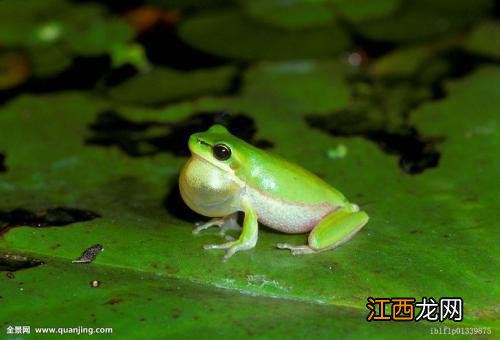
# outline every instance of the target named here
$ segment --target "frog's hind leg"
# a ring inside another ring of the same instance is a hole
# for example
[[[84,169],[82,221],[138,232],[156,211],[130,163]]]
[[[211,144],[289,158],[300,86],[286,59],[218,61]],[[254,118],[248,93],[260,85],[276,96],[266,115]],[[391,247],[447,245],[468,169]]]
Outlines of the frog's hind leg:
[[[216,226],[220,228],[220,236],[224,236],[228,230],[240,230],[241,228],[237,221],[238,213],[234,213],[229,215],[222,217],[213,218],[205,223],[199,223],[201,222],[196,223],[196,228],[191,232],[194,234],[198,234],[200,231],[205,230],[213,226]]]
[[[369,218],[367,214],[352,207],[351,209],[342,208],[331,213],[322,219],[313,229],[310,233],[308,239],[308,245],[292,245],[284,243],[277,244],[278,249],[290,249],[293,255],[317,253],[332,249],[346,242],[350,239],[367,223]]]

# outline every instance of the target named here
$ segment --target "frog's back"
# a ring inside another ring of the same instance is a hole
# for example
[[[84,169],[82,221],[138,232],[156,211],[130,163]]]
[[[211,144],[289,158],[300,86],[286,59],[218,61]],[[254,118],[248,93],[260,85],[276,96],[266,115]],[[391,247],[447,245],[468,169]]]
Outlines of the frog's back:
[[[278,156],[271,154],[259,149],[255,148],[254,152],[248,154],[252,156],[245,160],[245,166],[237,170],[237,175],[241,178],[250,186],[273,198],[288,202],[299,202],[303,204],[329,204],[339,207],[349,204],[345,197],[338,191],[330,185],[309,171]]]
[[[260,222],[274,229],[289,233],[301,233],[310,231],[327,215],[341,207],[348,206],[356,209],[355,205],[350,204],[343,195],[317,176],[302,168],[281,158],[260,150],[260,152],[252,153],[252,157],[244,162],[249,166],[238,170],[238,176],[246,182],[245,194],[246,198],[254,208]]]

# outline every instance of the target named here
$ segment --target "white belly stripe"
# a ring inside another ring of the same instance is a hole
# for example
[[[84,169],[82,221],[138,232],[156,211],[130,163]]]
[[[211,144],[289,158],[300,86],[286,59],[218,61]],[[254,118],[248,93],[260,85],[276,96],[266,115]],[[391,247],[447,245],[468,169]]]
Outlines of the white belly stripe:
[[[249,201],[256,211],[259,222],[274,229],[287,233],[303,233],[312,230],[321,219],[328,214],[338,208],[327,202],[319,204],[304,204],[297,202],[291,202],[271,197],[252,187],[247,185],[244,196]]]

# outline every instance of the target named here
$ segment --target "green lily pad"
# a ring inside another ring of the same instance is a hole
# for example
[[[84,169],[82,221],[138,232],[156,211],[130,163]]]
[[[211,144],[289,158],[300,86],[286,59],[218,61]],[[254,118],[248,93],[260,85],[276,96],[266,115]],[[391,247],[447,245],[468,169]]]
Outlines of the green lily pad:
[[[257,97],[261,100],[278,105],[283,104],[285,108],[276,107],[277,111],[283,110],[287,111],[291,110],[299,112],[314,113],[323,113],[338,109],[345,106],[349,99],[349,90],[346,85],[344,79],[346,72],[345,68],[337,64],[326,62],[322,63],[303,61],[282,63],[265,62],[251,68],[245,74],[243,90],[245,96],[250,98]]]
[[[147,58],[145,50],[142,45],[135,43],[132,43],[124,45],[119,44],[114,46],[111,51],[112,62],[112,66],[115,68],[126,65],[127,64],[135,66],[140,72],[145,72],[149,70],[151,66]]]
[[[248,71],[241,94],[233,97],[207,97],[158,109],[122,107],[85,93],[71,92],[15,98],[0,110],[0,144],[8,171],[0,173],[1,212],[21,207],[35,211],[61,206],[96,212],[102,217],[57,228],[13,227],[2,235],[0,246],[2,252],[25,254],[41,259],[46,264],[16,272],[13,278],[3,277],[0,283],[4,324],[29,324],[49,327],[75,323],[115,328],[113,333],[127,336],[206,335],[269,336],[286,333],[296,336],[329,337],[333,334],[357,337],[379,334],[386,337],[427,335],[432,324],[425,322],[367,322],[367,297],[462,297],[464,301],[464,322],[444,324],[450,326],[491,327],[498,332],[497,311],[498,233],[494,233],[498,214],[496,177],[500,164],[496,155],[499,147],[498,116],[500,97],[493,84],[500,82],[500,68],[485,68],[448,86],[448,97],[422,106],[411,114],[412,122],[426,134],[446,138],[438,147],[442,155],[439,166],[414,177],[401,172],[394,157],[383,153],[376,145],[364,139],[333,137],[307,126],[304,109],[321,112],[335,107],[330,90],[348,92],[335,65],[307,63],[301,66],[294,63],[266,63]],[[164,198],[177,187],[177,174],[186,159],[164,151],[148,157],[132,158],[116,148],[85,144],[90,125],[102,111],[113,109],[139,123],[153,120],[166,123],[180,121],[196,113],[223,109],[245,113],[257,123],[258,137],[274,142],[274,152],[319,174],[368,212],[372,220],[349,242],[336,250],[298,258],[275,248],[276,242],[304,243],[307,235],[285,235],[261,227],[257,248],[239,253],[223,264],[221,251],[203,251],[204,244],[224,241],[214,229],[193,237],[191,222],[173,214],[172,203]],[[96,243],[103,244],[105,251],[90,265],[70,264],[85,249]],[[343,158],[329,159],[328,150],[341,144],[348,150]],[[327,90],[317,93],[313,79],[327,85]],[[99,288],[90,287],[93,280],[100,281]],[[142,322],[149,327],[137,327]]]
[[[336,10],[348,20],[352,22],[358,22],[362,21],[390,15],[396,11],[400,5],[401,0],[375,0],[371,1],[355,0],[330,0],[330,2],[335,10]]]
[[[114,60],[114,66],[122,66],[117,60],[123,60],[123,52],[134,47],[131,41],[134,36],[133,29],[122,18],[108,16],[102,4],[91,3],[76,5],[64,0],[35,1],[31,0],[23,1],[22,7],[16,0],[5,0],[0,3],[0,44],[11,47],[20,47],[27,48],[32,56],[36,76],[50,76],[61,71],[70,65],[73,56],[97,56],[105,54],[111,55]],[[145,57],[135,52],[134,56],[126,61],[132,61],[139,69],[147,63]]]
[[[333,24],[323,27],[292,31],[275,27],[253,19],[240,10],[225,10],[221,11],[210,11],[196,15],[184,21],[179,28],[180,37],[193,47],[220,56],[244,60],[265,59],[275,60],[326,57],[337,55],[348,47],[350,43],[348,36],[340,26]]]
[[[11,0],[0,1],[0,20],[2,24],[0,27],[0,42],[6,46],[23,46],[35,44],[42,44],[47,42],[46,38],[50,36],[49,42],[53,42],[54,34],[47,35],[43,33],[47,31],[47,25],[58,31],[61,29],[58,21],[53,21],[54,17],[58,17],[60,13],[70,10],[70,5],[65,0],[52,0],[44,1],[28,0],[24,1],[21,7],[18,1]]]
[[[315,27],[327,26],[335,20],[335,13],[329,5],[327,1],[321,0],[292,1],[286,2],[281,1],[255,0],[243,1],[245,10],[248,14],[263,22],[287,29],[301,29]]]
[[[117,100],[130,103],[145,104],[157,104],[197,95],[223,92],[229,88],[232,80],[236,73],[236,68],[231,66],[210,69],[206,69],[187,72],[183,72],[168,68],[162,67],[157,67],[143,73],[125,82],[110,89],[109,93],[111,97]]]
[[[131,39],[132,38],[131,29],[124,23],[118,20],[114,21],[105,20],[107,21],[94,22],[83,32],[79,29],[75,27],[74,31],[68,33],[68,43],[76,53],[83,56],[87,55],[91,56],[100,54],[109,51],[109,45],[115,43],[120,44]],[[74,40],[76,39],[80,39],[80,41]]]
[[[112,334],[121,338],[168,337],[187,337],[216,338],[278,337],[291,332],[291,338],[304,338],[313,334],[318,337],[327,338],[332,334],[347,336],[364,337],[374,333],[390,332],[400,334],[404,331],[405,325],[400,323],[384,324],[371,324],[364,322],[365,312],[347,307],[330,308],[330,306],[291,300],[252,296],[191,282],[148,273],[141,273],[119,268],[110,269],[105,266],[77,266],[66,263],[56,258],[47,258],[50,263],[33,270],[20,271],[10,278],[1,278],[3,306],[8,308],[9,315],[0,314],[7,322],[2,325],[3,331],[9,325],[30,325],[32,335],[37,327],[54,327],[56,332],[60,328],[79,327],[112,328]],[[29,298],[31,311],[44,311],[43,318],[19,306],[15,307],[17,301],[23,301]],[[428,332],[427,328],[423,325],[410,331],[410,335],[417,336]],[[92,281],[98,281],[99,286],[95,288],[90,287]],[[41,288],[39,281],[45,283]]]
[[[396,10],[400,4],[400,0],[375,0],[369,1],[337,0],[294,0],[290,1],[272,0],[244,0],[243,5],[246,12],[250,15],[261,21],[287,29],[299,29],[326,26],[337,20],[338,16],[348,21],[355,22],[372,19],[390,14]]]
[[[417,45],[413,46],[403,47],[392,52],[378,59],[371,65],[370,70],[371,73],[376,76],[393,76],[406,77],[414,75],[423,62],[429,59],[433,54],[433,49],[428,46]]]
[[[464,44],[464,48],[469,51],[477,54],[489,57],[496,58],[500,58],[500,23],[493,21],[484,21],[477,26],[469,35],[465,40]]]
[[[103,6],[98,4],[87,4],[75,6],[64,0],[36,1],[30,0],[23,2],[23,6],[19,6],[18,2],[14,0],[5,0],[0,5],[0,17],[2,24],[0,31],[0,41],[8,46],[50,45],[62,41],[78,51],[85,53],[100,53],[108,48],[109,44],[120,43],[131,38],[131,28],[123,22],[114,18],[104,18],[105,11]]]
[[[458,32],[469,27],[479,18],[487,14],[492,8],[493,2],[489,0],[460,0],[456,1],[452,0],[434,1],[426,0],[414,1],[408,0],[403,2],[401,7],[393,15],[382,18],[368,20],[360,22],[356,25],[356,29],[364,36],[369,39],[381,41],[396,42],[409,42],[420,41],[431,38],[439,37]]]
[[[41,78],[50,76],[61,72],[70,66],[72,62],[72,58],[65,49],[61,46],[38,46],[30,49],[30,53],[33,70],[33,74],[37,77]]]

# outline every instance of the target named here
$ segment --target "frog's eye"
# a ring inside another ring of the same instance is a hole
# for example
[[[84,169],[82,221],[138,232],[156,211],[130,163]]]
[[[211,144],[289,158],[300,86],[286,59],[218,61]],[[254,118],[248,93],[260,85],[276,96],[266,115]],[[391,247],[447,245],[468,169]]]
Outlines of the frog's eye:
[[[230,158],[231,154],[231,150],[227,145],[223,144],[215,144],[213,148],[213,154],[215,158],[221,161],[224,161]]]

